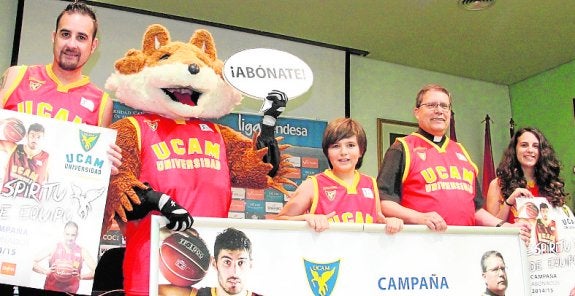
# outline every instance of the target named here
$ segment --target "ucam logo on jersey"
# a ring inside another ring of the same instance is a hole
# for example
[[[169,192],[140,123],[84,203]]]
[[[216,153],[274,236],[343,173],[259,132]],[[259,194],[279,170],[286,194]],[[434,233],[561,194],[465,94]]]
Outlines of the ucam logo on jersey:
[[[272,90],[279,90],[285,93],[290,100],[301,95],[308,91],[313,83],[313,74],[311,68],[303,61],[299,58],[289,53],[278,50],[266,48],[256,48],[242,51],[231,56],[224,64],[224,79],[231,85],[247,96],[258,99],[265,99],[268,93]]]

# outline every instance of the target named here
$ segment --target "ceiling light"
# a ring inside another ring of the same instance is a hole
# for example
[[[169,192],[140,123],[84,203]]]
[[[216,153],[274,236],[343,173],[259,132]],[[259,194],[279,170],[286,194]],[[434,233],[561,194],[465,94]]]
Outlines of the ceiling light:
[[[486,9],[487,8],[491,6],[495,3],[495,0],[458,0],[458,5],[467,10],[473,10],[473,11]]]

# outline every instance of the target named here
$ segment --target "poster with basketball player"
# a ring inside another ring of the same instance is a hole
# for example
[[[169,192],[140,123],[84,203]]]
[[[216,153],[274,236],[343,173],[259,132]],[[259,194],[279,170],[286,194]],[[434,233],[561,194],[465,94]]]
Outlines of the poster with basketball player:
[[[531,295],[568,295],[575,286],[575,218],[572,212],[567,206],[561,207],[554,207],[545,197],[536,197],[532,198],[517,198],[518,218],[527,221],[531,224],[531,239],[528,250],[528,256],[530,263]]]
[[[485,268],[496,274],[500,269],[505,271],[505,295],[530,295],[527,254],[524,242],[520,240],[517,229],[509,228],[453,226],[441,233],[431,231],[422,225],[408,225],[399,233],[391,235],[385,233],[385,225],[369,224],[334,223],[328,230],[319,233],[310,229],[305,221],[290,221],[210,218],[196,217],[192,230],[181,232],[172,232],[165,229],[165,218],[154,215],[152,222],[150,264],[150,295],[198,295],[258,295],[289,296],[294,295],[327,296],[351,295],[442,296],[478,295],[486,289]],[[495,250],[504,260],[504,267],[492,260],[484,268],[481,263],[482,255]]]
[[[1,184],[0,199],[0,283],[86,295],[90,295],[96,263],[111,166],[107,152],[111,143],[115,142],[116,131],[99,127],[73,123],[4,110],[0,110],[0,180]]]

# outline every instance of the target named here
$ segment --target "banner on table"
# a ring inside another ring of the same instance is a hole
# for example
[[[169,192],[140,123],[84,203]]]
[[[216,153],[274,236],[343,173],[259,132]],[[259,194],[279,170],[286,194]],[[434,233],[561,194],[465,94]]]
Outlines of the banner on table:
[[[193,256],[202,258],[205,264],[206,248],[213,257],[215,236],[230,226],[245,233],[252,243],[252,268],[242,281],[251,291],[264,295],[314,295],[318,296],[357,295],[480,295],[486,289],[481,266],[481,257],[485,252],[493,250],[500,252],[504,257],[508,281],[507,295],[528,295],[529,287],[528,266],[525,245],[519,238],[517,228],[459,227],[451,227],[444,233],[433,233],[424,226],[408,225],[402,232],[392,235],[385,234],[384,225],[346,224],[334,224],[325,232],[317,233],[308,228],[305,222],[236,220],[211,218],[197,218],[193,227],[205,243],[205,249],[183,239],[179,249],[194,252]],[[176,260],[159,250],[174,242],[174,234],[163,227],[164,218],[155,217],[152,230],[150,295],[158,295],[158,288],[166,289],[182,283],[175,279],[174,274],[181,274],[178,270],[199,270],[188,266],[186,259]],[[194,288],[217,286],[217,272],[213,266],[209,266],[205,277],[199,282],[192,284]]]
[[[561,207],[553,207],[546,198],[536,197],[534,198],[520,198],[516,199],[519,218],[527,221],[532,225],[531,240],[528,250],[528,256],[530,265],[531,295],[575,295],[575,218],[572,212],[567,206]]]
[[[79,274],[87,278],[93,277],[96,262],[110,174],[110,164],[107,154],[111,143],[115,142],[116,131],[108,129],[29,115],[5,110],[0,110],[0,177],[2,188],[0,195],[0,283],[44,289],[45,285],[50,289],[90,295],[93,279],[79,280]]]

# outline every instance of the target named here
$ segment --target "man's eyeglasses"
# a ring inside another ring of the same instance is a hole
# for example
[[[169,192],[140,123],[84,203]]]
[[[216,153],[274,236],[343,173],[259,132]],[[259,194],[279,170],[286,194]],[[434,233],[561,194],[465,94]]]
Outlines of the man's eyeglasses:
[[[491,269],[487,269],[488,272],[493,272],[498,273],[496,272],[502,271],[504,274],[506,271],[506,267],[504,266],[498,266],[500,267],[496,267]]]
[[[421,103],[420,106],[424,106],[428,109],[430,110],[434,110],[439,107],[439,109],[443,111],[447,111],[451,109],[451,104],[441,103],[433,102],[435,103]]]

